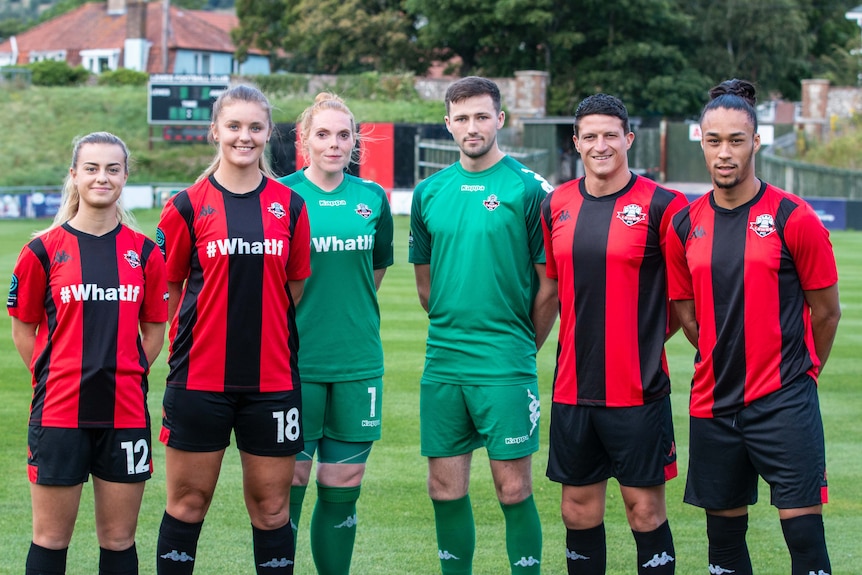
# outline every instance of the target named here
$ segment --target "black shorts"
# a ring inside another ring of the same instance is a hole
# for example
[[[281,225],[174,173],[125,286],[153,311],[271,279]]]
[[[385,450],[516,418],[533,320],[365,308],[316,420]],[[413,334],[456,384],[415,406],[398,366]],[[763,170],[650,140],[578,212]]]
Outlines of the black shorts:
[[[758,475],[770,485],[771,504],[782,510],[812,506],[826,503],[825,443],[816,385],[808,375],[799,380],[753,402],[735,414],[716,418],[690,418],[690,453],[688,474],[684,500],[688,503],[706,509],[723,510],[756,504],[758,493]]]
[[[33,425],[28,428],[28,475],[31,482],[39,485],[70,486],[85,483],[90,475],[106,481],[122,483],[135,483],[149,480],[152,471],[151,436],[150,428],[121,429],[109,428],[58,428]]]
[[[553,481],[567,485],[580,486],[596,484],[614,476],[622,486],[645,487],[660,485],[677,475],[676,454],[670,398],[666,397],[641,406],[612,408],[604,407],[570,405],[554,402],[552,406],[549,440],[550,444],[547,477]]]
[[[168,385],[163,400],[163,421],[159,441],[170,447],[185,451],[198,452],[211,452],[225,449],[230,443],[230,434],[234,432],[238,448],[244,452],[261,456],[290,456],[301,452],[304,446],[301,419],[301,395],[299,389],[281,392],[214,392],[189,390]]]

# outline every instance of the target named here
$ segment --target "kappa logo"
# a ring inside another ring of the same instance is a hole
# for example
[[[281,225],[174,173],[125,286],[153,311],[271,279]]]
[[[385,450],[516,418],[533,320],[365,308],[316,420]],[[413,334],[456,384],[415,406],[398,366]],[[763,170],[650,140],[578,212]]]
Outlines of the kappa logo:
[[[582,555],[575,551],[569,550],[567,547],[566,552],[566,558],[571,561],[584,560],[589,560],[590,557]]]
[[[209,205],[207,205],[202,207],[198,214],[198,218],[203,218],[215,214],[216,212],[215,208]]]
[[[462,184],[459,191],[466,192],[478,192],[476,191],[482,192],[486,190],[485,186],[480,184],[478,185]]]
[[[54,263],[64,263],[68,262],[72,259],[70,255],[64,250],[60,250],[55,254],[54,259]]]
[[[160,558],[170,560],[177,562],[182,562],[195,561],[194,557],[187,554],[185,551],[179,552],[177,550],[173,550],[170,552],[160,556]]]
[[[689,235],[689,239],[694,239],[706,237],[707,234],[705,228],[699,225],[693,228]]]
[[[123,257],[133,269],[135,269],[141,266],[141,262],[140,258],[138,254],[132,250],[128,250]]]
[[[571,218],[569,211],[569,210],[566,209],[561,212],[558,218],[558,222],[562,222],[570,220]]]
[[[723,575],[731,573],[735,573],[735,570],[726,569],[718,565],[709,564],[709,573],[712,575]]]
[[[526,391],[530,400],[528,408],[530,412],[529,416],[532,426],[531,425],[530,436],[531,436],[536,428],[540,417],[540,400],[529,390]]]
[[[522,556],[519,561],[513,563],[514,566],[523,567],[529,567],[541,564],[540,562],[532,556],[528,557],[524,557]]]
[[[628,204],[621,211],[617,212],[617,216],[623,223],[629,227],[631,227],[647,219],[643,207],[637,204]]]
[[[651,559],[642,565],[644,568],[653,567],[657,567],[666,565],[675,561],[674,557],[670,556],[665,551],[661,555],[655,554],[652,559]]]
[[[265,568],[280,568],[289,566],[294,564],[294,562],[284,557],[280,559],[274,558],[264,563],[259,564],[260,567]]]
[[[273,215],[278,219],[282,218],[286,215],[286,211],[285,211],[283,206],[278,202],[273,202],[266,210]]]
[[[369,206],[363,203],[359,203],[356,207],[355,212],[362,217],[367,220],[373,213]]]
[[[521,167],[521,171],[525,174],[531,175],[534,179],[540,183],[543,190],[547,193],[553,192],[554,188],[547,180],[537,173],[529,169]]]
[[[348,516],[343,522],[334,526],[336,529],[345,528],[352,528],[356,526],[358,522],[356,514],[351,515],[353,516]]]
[[[500,202],[495,194],[490,194],[483,202],[484,207],[492,212],[498,208],[500,204]]]
[[[460,558],[452,554],[447,550],[438,550],[438,556],[440,560],[460,560]]]
[[[755,221],[750,223],[750,229],[756,233],[759,237],[763,238],[768,236],[776,230],[774,217],[769,214],[763,214],[756,217]]]

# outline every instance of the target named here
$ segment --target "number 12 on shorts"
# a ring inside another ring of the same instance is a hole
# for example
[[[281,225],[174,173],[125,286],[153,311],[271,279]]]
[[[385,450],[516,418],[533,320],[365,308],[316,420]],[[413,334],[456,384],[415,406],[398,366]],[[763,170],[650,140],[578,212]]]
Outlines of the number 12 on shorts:
[[[277,435],[276,439],[277,443],[284,443],[286,439],[292,442],[297,440],[300,434],[300,418],[299,409],[294,407],[286,412],[282,411],[276,411],[272,413],[272,417],[277,421]]]
[[[149,460],[149,451],[146,439],[140,439],[136,442],[128,441],[124,441],[120,443],[120,448],[126,452],[127,471],[128,475],[136,475],[146,473],[150,471]],[[135,462],[135,453],[141,453],[136,464]]]

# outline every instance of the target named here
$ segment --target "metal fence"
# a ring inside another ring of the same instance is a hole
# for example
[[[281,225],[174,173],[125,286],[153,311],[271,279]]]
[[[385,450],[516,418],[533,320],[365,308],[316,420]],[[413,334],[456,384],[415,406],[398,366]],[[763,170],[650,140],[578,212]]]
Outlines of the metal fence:
[[[8,84],[24,88],[25,87],[29,87],[32,83],[32,70],[26,68],[0,67],[0,84]]]
[[[451,140],[421,139],[417,137],[415,147],[415,184],[435,173],[458,161],[460,152],[456,143]],[[507,154],[538,174],[550,173],[552,169],[552,160],[548,150],[501,145],[500,149]]]
[[[775,140],[774,144],[762,152],[758,157],[758,172],[760,177],[771,184],[802,197],[810,198],[815,197],[844,198],[858,200],[862,199],[862,170],[840,169],[816,165],[795,160],[784,156],[796,153],[796,134],[790,133]]]

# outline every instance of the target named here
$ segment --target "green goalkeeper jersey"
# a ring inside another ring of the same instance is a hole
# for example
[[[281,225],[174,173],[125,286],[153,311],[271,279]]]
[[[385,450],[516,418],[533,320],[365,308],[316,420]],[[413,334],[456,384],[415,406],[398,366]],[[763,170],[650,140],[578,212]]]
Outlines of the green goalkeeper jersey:
[[[530,313],[539,282],[534,265],[545,263],[539,206],[552,187],[540,176],[507,155],[501,161],[483,172],[468,172],[456,163],[424,180],[416,187],[412,201],[409,261],[415,264],[430,264],[429,326],[423,379],[434,382],[461,384],[519,384],[536,380],[535,332]]]
[[[296,192],[305,200],[311,231],[311,275],[305,285],[303,297],[297,307],[296,320],[300,343],[298,360],[300,377],[303,382],[328,383],[366,379],[382,375],[384,370],[382,346],[380,336],[380,317],[373,271],[393,264],[393,224],[389,203],[383,188],[376,183],[346,174],[343,183],[331,192],[325,192],[307,179],[302,170],[278,180]]]

